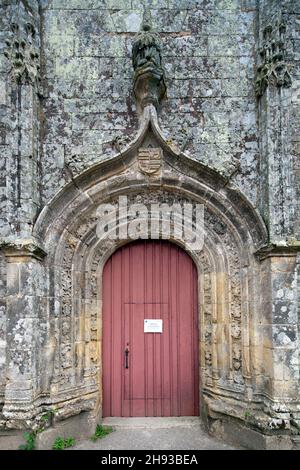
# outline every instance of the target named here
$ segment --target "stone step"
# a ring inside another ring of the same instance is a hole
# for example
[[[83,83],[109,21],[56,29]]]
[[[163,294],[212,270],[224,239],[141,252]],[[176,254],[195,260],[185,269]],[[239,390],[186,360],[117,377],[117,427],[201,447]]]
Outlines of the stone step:
[[[140,428],[145,428],[149,429],[160,428],[184,427],[188,427],[195,426],[200,427],[202,423],[200,418],[192,416],[193,417],[133,417],[129,418],[117,417],[107,417],[103,419],[102,424],[106,426],[111,426],[115,428],[129,429]]]

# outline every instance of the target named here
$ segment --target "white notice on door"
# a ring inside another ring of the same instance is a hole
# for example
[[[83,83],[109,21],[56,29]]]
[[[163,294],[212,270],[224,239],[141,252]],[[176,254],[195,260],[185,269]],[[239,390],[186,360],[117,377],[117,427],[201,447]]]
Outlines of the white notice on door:
[[[159,319],[144,319],[144,333],[162,333],[163,320]]]

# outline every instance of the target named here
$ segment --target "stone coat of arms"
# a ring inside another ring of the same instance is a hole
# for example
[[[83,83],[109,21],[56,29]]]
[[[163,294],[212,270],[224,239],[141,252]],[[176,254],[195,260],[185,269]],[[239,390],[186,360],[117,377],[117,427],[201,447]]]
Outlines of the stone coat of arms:
[[[157,173],[160,169],[162,164],[162,148],[154,148],[150,147],[148,148],[140,148],[138,151],[138,165],[140,170],[144,173],[148,175],[153,175]]]

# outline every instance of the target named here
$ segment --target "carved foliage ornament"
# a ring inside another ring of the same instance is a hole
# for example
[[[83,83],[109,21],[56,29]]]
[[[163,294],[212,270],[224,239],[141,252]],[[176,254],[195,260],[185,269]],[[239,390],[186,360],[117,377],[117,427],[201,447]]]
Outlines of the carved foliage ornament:
[[[16,6],[10,26],[10,30],[9,37],[5,40],[6,46],[4,54],[10,62],[10,73],[13,80],[19,83],[26,84],[38,84],[39,80],[40,80],[39,51],[37,43],[38,39],[32,16],[26,10],[22,1],[19,1]]]
[[[285,41],[286,25],[279,15],[273,22],[273,23],[266,26],[263,31],[262,46],[259,52],[259,62],[255,84],[255,91],[257,96],[262,96],[269,84],[272,84],[278,87],[290,87],[291,85],[290,67],[286,60]]]

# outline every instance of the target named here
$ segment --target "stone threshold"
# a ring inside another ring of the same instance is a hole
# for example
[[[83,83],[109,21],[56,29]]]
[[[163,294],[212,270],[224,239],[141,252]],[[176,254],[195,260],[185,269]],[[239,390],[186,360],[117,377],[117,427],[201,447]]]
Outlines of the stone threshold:
[[[186,427],[196,426],[198,427],[202,426],[202,422],[200,418],[192,416],[190,417],[132,417],[128,418],[120,417],[107,417],[102,420],[102,425],[107,426],[111,426],[115,428],[123,429],[146,428],[152,428],[150,429],[159,428]]]

